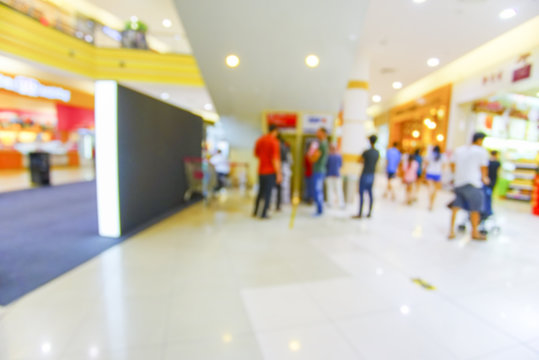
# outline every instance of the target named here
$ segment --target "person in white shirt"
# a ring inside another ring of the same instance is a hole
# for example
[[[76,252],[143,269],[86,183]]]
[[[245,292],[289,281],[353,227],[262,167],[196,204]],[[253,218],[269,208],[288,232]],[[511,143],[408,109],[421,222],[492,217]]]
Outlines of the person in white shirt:
[[[215,155],[210,159],[211,164],[214,166],[217,177],[217,185],[214,191],[219,191],[225,186],[228,176],[230,172],[230,164],[227,158],[223,154],[220,148]]]
[[[425,161],[426,175],[426,179],[428,183],[429,187],[429,210],[432,211],[437,193],[441,188],[441,182],[442,178],[443,166],[445,162],[445,155],[441,151],[440,146],[436,145],[432,150],[427,157]]]
[[[488,185],[490,181],[488,175],[488,166],[489,156],[487,151],[482,147],[483,141],[486,136],[484,133],[475,133],[473,137],[473,144],[456,149],[451,165],[451,168],[454,174],[454,182],[456,198],[452,204],[451,228],[450,230],[449,239],[455,238],[455,222],[457,213],[459,209],[467,209],[470,213],[470,218],[472,225],[472,239],[477,240],[486,240],[486,236],[481,234],[478,229],[480,218],[480,213],[484,206],[484,193],[482,189],[483,185]]]

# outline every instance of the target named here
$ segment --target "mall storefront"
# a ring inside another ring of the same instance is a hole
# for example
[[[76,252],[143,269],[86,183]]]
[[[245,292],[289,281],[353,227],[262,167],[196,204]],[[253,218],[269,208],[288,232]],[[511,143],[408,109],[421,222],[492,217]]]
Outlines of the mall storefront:
[[[0,73],[0,183],[7,172],[11,175],[18,172],[25,172],[29,164],[29,154],[33,152],[45,152],[50,154],[51,166],[55,168],[68,168],[93,167],[94,149],[94,104],[93,95],[74,89],[25,76],[4,73]]]
[[[515,56],[511,60],[485,71],[471,78],[454,85],[451,122],[449,140],[452,148],[462,145],[469,140],[474,131],[481,131],[487,134],[484,144],[487,149],[498,151],[502,165],[499,182],[496,190],[499,196],[532,204],[533,209],[537,209],[537,175],[539,159],[539,48],[528,53]]]

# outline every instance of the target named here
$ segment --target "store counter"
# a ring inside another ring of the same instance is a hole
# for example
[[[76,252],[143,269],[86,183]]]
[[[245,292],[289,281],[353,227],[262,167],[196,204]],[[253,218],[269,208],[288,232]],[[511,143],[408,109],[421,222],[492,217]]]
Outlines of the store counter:
[[[24,155],[19,152],[15,150],[0,150],[0,169],[23,169],[24,165]]]

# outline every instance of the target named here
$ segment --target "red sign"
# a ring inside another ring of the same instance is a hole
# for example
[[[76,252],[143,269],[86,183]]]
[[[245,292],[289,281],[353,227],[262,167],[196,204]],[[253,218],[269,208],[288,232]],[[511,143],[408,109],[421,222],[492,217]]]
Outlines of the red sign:
[[[275,125],[280,128],[296,128],[297,124],[297,113],[268,113],[266,116],[268,125]]]
[[[513,76],[513,82],[517,82],[528,78],[531,76],[531,69],[532,65],[531,64],[527,64],[527,65],[514,71]]]

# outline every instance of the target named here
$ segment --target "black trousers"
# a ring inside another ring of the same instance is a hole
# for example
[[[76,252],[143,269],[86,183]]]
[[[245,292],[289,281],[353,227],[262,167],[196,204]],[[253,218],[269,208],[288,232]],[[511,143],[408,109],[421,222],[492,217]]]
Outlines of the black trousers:
[[[260,205],[261,200],[264,199],[264,206],[262,212],[261,217],[266,217],[268,209],[270,205],[272,189],[273,189],[276,183],[276,177],[275,173],[270,175],[259,175],[259,190],[258,195],[256,199],[254,213],[255,216],[258,216]]]
[[[281,184],[276,184],[277,193],[276,202],[276,210],[280,210],[281,206],[282,196],[282,188]]]

